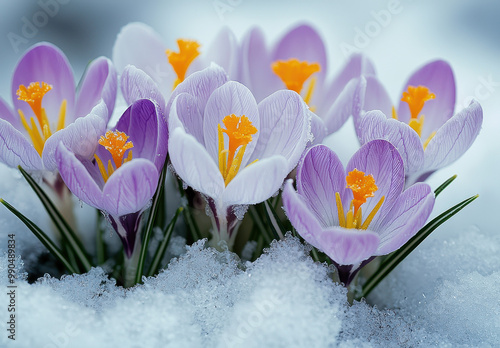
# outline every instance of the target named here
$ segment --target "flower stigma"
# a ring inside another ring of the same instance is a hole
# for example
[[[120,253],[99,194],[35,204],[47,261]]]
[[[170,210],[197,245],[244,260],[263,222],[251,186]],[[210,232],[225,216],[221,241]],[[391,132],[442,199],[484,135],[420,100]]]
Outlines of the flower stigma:
[[[42,152],[46,141],[52,134],[48,118],[45,110],[42,106],[42,101],[45,94],[51,90],[52,86],[42,81],[43,82],[31,82],[27,87],[21,84],[16,92],[18,99],[24,101],[29,104],[38,122],[40,129],[36,124],[34,118],[30,116],[29,124],[22,110],[18,109],[19,116],[22,124],[32,141],[34,147],[40,156],[42,156]],[[65,98],[60,105],[59,116],[56,128],[56,132],[64,128],[67,102]]]
[[[183,82],[185,78],[186,73],[190,65],[193,61],[200,53],[198,50],[200,44],[194,40],[190,40],[178,39],[177,42],[179,48],[179,52],[175,52],[168,49],[165,51],[169,62],[176,74],[177,78],[174,83],[173,89],[175,89],[179,83]]]
[[[310,63],[306,61],[300,61],[295,58],[293,58],[286,61],[282,60],[278,60],[271,65],[273,71],[284,83],[287,89],[292,90],[300,94],[306,81],[315,73],[321,70],[319,63]],[[316,81],[316,78],[311,78],[310,82],[303,100],[309,105],[314,89]]]
[[[132,160],[132,151],[129,151],[127,157],[124,158],[126,151],[133,148],[134,144],[130,141],[127,141],[129,137],[124,132],[117,131],[107,131],[105,136],[101,136],[98,142],[111,154],[114,163],[114,167],[110,160],[108,160],[107,169],[106,169],[101,159],[95,154],[94,157],[101,173],[105,183],[108,179],[122,164]]]
[[[425,118],[424,115],[419,115],[424,106],[427,101],[431,100],[436,98],[435,94],[430,92],[429,88],[422,86],[416,87],[409,85],[406,92],[405,90],[402,95],[401,101],[408,103],[410,111],[411,117],[408,123],[409,126],[416,131],[420,138],[422,135],[422,131]],[[430,141],[434,136],[436,132],[434,131],[423,143],[424,151]],[[392,116],[394,119],[398,119],[398,117],[394,107],[393,106],[392,112]]]
[[[239,117],[232,114],[227,116],[222,120],[226,129],[222,128],[221,124],[218,124],[218,151],[219,169],[224,179],[225,185],[226,187],[239,171],[247,145],[252,141],[252,135],[257,134],[257,129],[245,115]],[[224,139],[224,133],[228,136],[229,140],[227,149],[225,148]],[[249,165],[257,161],[256,160],[249,164]],[[239,148],[238,152],[235,151]]]
[[[354,228],[364,230],[366,230],[383,203],[385,199],[385,196],[382,197],[367,217],[363,223],[362,218],[362,210],[361,206],[365,203],[367,198],[374,196],[374,192],[378,190],[373,175],[365,175],[365,173],[356,169],[352,170],[354,171],[349,172],[346,178],[347,185],[346,187],[352,190],[353,196],[348,212],[344,214],[343,206],[341,200],[340,195],[337,191],[335,194],[339,220],[339,226],[346,228]]]

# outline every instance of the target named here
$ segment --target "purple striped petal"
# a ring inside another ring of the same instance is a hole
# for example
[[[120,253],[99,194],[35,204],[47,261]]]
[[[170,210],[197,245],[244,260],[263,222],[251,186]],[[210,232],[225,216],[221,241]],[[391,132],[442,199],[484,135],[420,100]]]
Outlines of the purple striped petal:
[[[297,171],[297,185],[298,193],[305,198],[308,206],[314,213],[324,228],[339,225],[335,194],[338,192],[343,203],[344,209],[348,209],[350,201],[352,198],[346,188],[345,171],[343,166],[340,160],[334,152],[324,145],[317,145],[309,149],[305,155],[303,160],[299,165]]]
[[[18,114],[14,112],[10,106],[0,97],[0,119],[2,119],[6,121],[12,125],[12,126],[21,131],[25,130],[24,129],[20,121],[20,118]]]
[[[439,128],[453,115],[456,95],[455,81],[452,69],[448,63],[442,60],[438,60],[427,64],[415,72],[404,85],[400,95],[397,97],[401,100],[402,92],[407,90],[408,86],[417,86],[421,85],[429,88],[430,91],[435,94],[436,98],[426,102],[421,112],[425,117],[425,122],[422,131],[422,138],[426,139],[431,133]],[[400,102],[398,109],[398,118],[407,124],[411,116],[407,102]]]
[[[11,167],[16,167],[20,165],[26,170],[42,170],[43,168],[42,160],[32,144],[21,132],[13,127],[10,123],[3,119],[0,119],[0,161]]]
[[[277,75],[272,72],[271,65],[272,61],[268,50],[266,46],[264,34],[258,27],[254,27],[246,34],[242,41],[241,56],[241,69],[239,80],[250,89],[251,89],[257,101],[259,102],[277,90],[283,88],[282,82]]]
[[[216,200],[220,197],[225,187],[223,179],[218,167],[205,148],[192,136],[186,133],[180,128],[176,128],[171,133],[169,137],[170,160],[177,175],[189,186],[196,190]]]
[[[73,194],[85,203],[98,209],[103,209],[102,200],[102,194],[101,190],[82,162],[76,158],[74,154],[70,151],[60,142],[55,152],[55,156],[60,174],[65,183]]]
[[[319,244],[321,245],[320,250],[327,254],[330,258],[340,265],[355,265],[367,259],[375,253],[379,244],[379,238],[377,234],[367,230],[346,229],[339,227],[334,227],[323,231],[317,238]]]
[[[108,113],[107,116],[108,121],[114,109],[117,91],[117,78],[115,69],[110,60],[103,57],[99,57],[90,63],[82,79],[81,86],[78,94],[74,118],[81,117],[89,114],[93,107],[99,103],[102,98],[107,106]],[[69,124],[72,120],[67,119]]]
[[[348,173],[355,169],[362,171],[367,175],[373,175],[378,190],[374,192],[374,196],[367,199],[366,203],[362,204],[363,217],[372,211],[375,206],[384,195],[385,201],[373,220],[373,224],[386,216],[403,190],[405,177],[403,161],[397,149],[391,144],[384,140],[374,140],[362,146],[352,157],[347,166],[346,171]]]
[[[252,135],[252,140],[247,146],[241,165],[243,168],[248,161],[259,138],[261,129],[258,109],[257,104],[252,94],[248,88],[238,82],[230,81],[215,90],[210,97],[207,102],[204,114],[203,127],[205,146],[208,152],[216,163],[218,163],[218,124],[224,127],[222,120],[227,116],[233,114],[239,117],[245,115],[258,131],[256,134]],[[228,142],[225,136],[225,148],[228,148]]]
[[[217,89],[228,81],[228,77],[226,73],[222,68],[215,64],[211,64],[209,67],[201,71],[195,72],[187,77],[183,82],[179,84],[172,94],[166,108],[167,115],[172,103],[176,96],[182,93],[186,93],[195,97],[197,101],[198,109],[203,112],[209,98],[215,89]]]
[[[259,203],[269,198],[279,190],[284,180],[288,173],[287,169],[287,162],[285,158],[281,156],[274,156],[259,161],[241,169],[232,181],[228,185],[223,193],[222,200],[225,206],[255,204]]]
[[[387,92],[384,87],[380,82],[375,76],[367,76],[366,79],[366,90],[363,109],[364,111],[379,110],[386,116],[391,116],[393,104]],[[355,124],[358,125],[357,121],[355,118]]]
[[[311,141],[312,146],[313,145],[320,144],[323,140],[328,134],[328,131],[323,121],[319,116],[314,113],[310,111],[308,111],[311,121],[311,133],[313,137]]]
[[[381,111],[370,111],[363,116],[360,123],[359,139],[362,145],[374,139],[383,139],[388,141],[397,148],[403,160],[406,175],[410,175],[419,171],[424,163],[424,152],[420,138],[416,132],[407,125],[394,119],[388,119]]]
[[[176,76],[168,61],[166,54],[166,46],[156,31],[144,23],[135,22],[130,23],[123,27],[118,35],[113,48],[113,61],[118,71],[122,72],[127,65],[133,65],[137,68],[143,71],[152,78],[162,91],[171,91]]]
[[[279,155],[283,156],[288,160],[287,169],[289,173],[297,164],[305,148],[309,135],[309,119],[307,106],[299,95],[295,92],[287,90],[282,90],[276,92],[258,104],[258,110],[260,118],[260,133],[257,144],[249,161],[251,162],[256,159],[261,159],[275,155]]]
[[[425,151],[425,157],[424,170],[428,171],[438,169],[447,166],[463,155],[472,144],[476,138],[481,128],[483,117],[483,113],[480,104],[476,101],[472,101],[471,104],[446,122],[441,128],[437,130],[436,134],[429,143]]]
[[[223,27],[218,33],[216,37],[210,46],[204,59],[208,63],[214,62],[222,67],[228,74],[230,79],[233,80],[237,79],[239,66],[238,61],[238,43],[234,34],[228,27]]]
[[[300,235],[310,244],[317,248],[322,249],[317,239],[317,238],[321,233],[323,229],[318,220],[317,215],[313,214],[301,195],[298,194],[293,187],[291,178],[285,182],[282,198],[285,212],[289,220]]]
[[[111,175],[103,188],[102,209],[114,216],[120,216],[136,212],[142,209],[154,195],[158,183],[159,175],[158,170],[152,162],[146,159],[140,158],[136,158],[129,162],[126,162]]]
[[[19,61],[14,72],[12,83],[12,96],[15,110],[21,109],[27,119],[34,116],[30,106],[24,101],[18,100],[16,93],[20,85],[28,86],[32,82],[44,82],[52,86],[52,89],[44,96],[42,104],[46,111],[48,119],[52,121],[57,120],[61,103],[65,98],[67,101],[66,114],[69,116],[74,114],[75,102],[75,85],[73,73],[66,57],[56,46],[48,43],[39,43],[31,47]]]
[[[193,96],[187,93],[183,93],[174,98],[168,119],[169,121],[169,129],[172,130],[178,127],[182,127],[186,133],[193,135],[198,142],[202,145],[204,145],[203,125],[203,115],[198,108],[197,99]]]
[[[97,106],[93,108],[90,114],[84,117],[77,118],[76,121],[57,132],[47,139],[42,154],[43,161],[45,168],[50,171],[57,171],[57,162],[55,154],[61,142],[68,150],[81,157],[90,160],[93,156],[98,145],[98,141],[101,135],[105,133],[108,115],[106,106],[102,100]]]
[[[373,225],[369,227],[379,231],[380,243],[376,255],[385,255],[400,248],[422,228],[430,215],[434,205],[434,195],[429,185],[422,183],[417,183],[409,188],[399,197],[390,213],[382,223]]]
[[[363,77],[358,79],[353,79],[349,82],[328,111],[323,117],[326,126],[329,134],[333,133],[342,127],[342,126],[351,115],[358,115],[361,111],[365,95],[366,83]]]
[[[155,82],[143,71],[133,66],[126,66],[121,76],[121,90],[127,104],[130,105],[137,100],[147,98],[145,99],[150,99],[156,102],[163,111],[165,107],[165,100],[160,90]]]

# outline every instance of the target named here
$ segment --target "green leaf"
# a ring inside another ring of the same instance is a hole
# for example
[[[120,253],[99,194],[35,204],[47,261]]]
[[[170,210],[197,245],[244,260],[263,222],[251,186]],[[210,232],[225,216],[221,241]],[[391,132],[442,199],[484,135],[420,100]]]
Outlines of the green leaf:
[[[179,207],[176,212],[174,216],[167,227],[165,231],[164,236],[159,246],[156,251],[150,266],[147,276],[152,276],[158,272],[160,267],[160,263],[164,256],[169,242],[177,220],[179,215],[184,208],[183,207]]]
[[[426,238],[438,227],[457,213],[477,198],[478,198],[478,194],[459,203],[441,214],[428,223],[413,237],[404,245],[386,258],[382,263],[376,273],[367,280],[363,287],[362,295],[358,299],[365,297],[402,261]]]
[[[43,190],[27,172],[20,166],[18,166],[20,172],[37,195],[45,208],[55,226],[61,234],[62,238],[66,240],[69,248],[73,251],[74,255],[83,267],[83,271],[87,272],[91,270],[92,265],[86,252],[79,238],[59,212],[47,195]]]
[[[163,194],[164,190],[166,173],[167,168],[168,167],[164,166],[162,171],[158,182],[158,186],[154,196],[153,195],[152,203],[149,214],[145,229],[144,240],[141,247],[135,278],[135,284],[141,283],[142,281],[143,270],[148,248],[149,242],[155,222],[158,211],[160,205],[160,201],[164,199],[164,195]]]
[[[435,197],[436,197],[450,184],[457,178],[457,175],[454,175],[448,179],[442,184],[434,191]]]
[[[60,260],[66,269],[71,273],[79,273],[64,256],[62,252],[48,236],[35,224],[31,220],[26,217],[6,201],[0,198],[0,202],[25,224],[41,242],[56,258]]]

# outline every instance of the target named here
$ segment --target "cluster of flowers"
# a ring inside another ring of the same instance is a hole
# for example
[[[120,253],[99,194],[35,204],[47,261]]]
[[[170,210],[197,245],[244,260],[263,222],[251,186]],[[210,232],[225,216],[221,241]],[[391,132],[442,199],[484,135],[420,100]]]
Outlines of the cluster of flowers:
[[[15,69],[12,81],[12,107],[0,98],[0,160],[10,166],[21,166],[29,172],[42,172],[51,187],[60,197],[65,186],[82,201],[104,212],[122,241],[127,259],[137,253],[144,214],[156,190],[163,167],[168,165],[184,184],[200,194],[205,199],[212,221],[212,246],[223,242],[232,249],[245,207],[263,202],[279,192],[287,218],[302,238],[328,256],[339,271],[340,280],[347,286],[360,268],[377,256],[389,254],[404,245],[426,222],[434,206],[434,193],[424,181],[429,175],[459,158],[473,143],[482,125],[482,109],[476,101],[454,115],[455,83],[451,67],[445,61],[434,61],[420,68],[405,82],[396,108],[376,75],[373,64],[364,55],[354,54],[332,80],[327,77],[328,65],[324,43],[316,31],[306,24],[290,30],[270,49],[261,30],[252,28],[239,43],[229,29],[223,29],[205,53],[196,41],[178,40],[179,52],[167,49],[158,34],[144,24],[132,23],[122,29],[113,48],[113,62],[101,56],[90,63],[76,93],[73,75],[67,59],[59,49],[48,43],[37,44],[26,52]],[[352,116],[361,147],[345,167],[333,151],[320,142],[338,129]],[[119,89],[128,106],[114,127],[107,128]]]

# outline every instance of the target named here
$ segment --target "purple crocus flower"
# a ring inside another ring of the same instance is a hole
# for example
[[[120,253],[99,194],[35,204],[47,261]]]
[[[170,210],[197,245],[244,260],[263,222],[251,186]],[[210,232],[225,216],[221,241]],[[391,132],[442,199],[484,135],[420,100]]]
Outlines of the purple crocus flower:
[[[317,145],[308,150],[298,167],[297,174],[297,192],[293,187],[291,179],[286,182],[283,194],[284,209],[292,224],[303,238],[312,245],[327,254],[338,268],[340,279],[347,287],[359,269],[376,256],[385,255],[400,248],[424,225],[432,210],[434,203],[434,195],[428,184],[418,183],[403,191],[405,177],[402,159],[397,150],[386,140],[374,140],[364,145],[353,155],[345,170],[337,155],[324,145]]]
[[[79,91],[75,94],[75,83],[71,68],[64,54],[56,47],[49,43],[41,43],[33,46],[22,56],[15,69],[12,81],[12,98],[15,111],[0,97],[0,161],[12,167],[20,165],[27,170],[33,171],[40,170],[55,171],[57,167],[54,156],[57,145],[62,142],[77,154],[84,157],[91,155],[96,132],[103,132],[114,107],[117,86],[116,73],[109,59],[99,57],[90,63],[81,81]]]
[[[154,100],[163,108],[175,87],[194,71],[198,71],[207,66],[213,61],[225,68],[231,76],[235,77],[237,73],[238,44],[234,35],[228,28],[221,29],[211,45],[206,49],[194,40],[178,39],[177,43],[179,52],[175,52],[173,43],[168,50],[161,37],[155,30],[143,23],[135,22],[125,25],[118,35],[113,48],[113,61],[121,75],[121,87],[124,98],[128,104],[140,98],[149,98]]]
[[[215,65],[193,74],[177,87],[174,92],[169,115],[169,138],[170,160],[177,175],[188,185],[205,196],[213,213],[214,237],[213,244],[218,245],[219,240],[225,240],[230,248],[234,242],[238,225],[237,217],[242,218],[235,207],[259,203],[269,198],[280,189],[284,179],[294,168],[304,150],[309,137],[309,117],[306,105],[298,94],[292,91],[284,90],[276,92],[258,104],[249,89],[237,82],[229,81],[223,69]]]
[[[471,146],[478,134],[482,124],[483,115],[481,105],[476,101],[472,101],[470,105],[453,116],[455,101],[455,82],[452,70],[448,63],[438,60],[425,65],[414,73],[404,85],[399,104],[397,108],[393,106],[382,84],[373,76],[367,78],[367,85],[364,110],[380,110],[354,116],[359,141],[363,144],[374,139],[385,139],[391,142],[400,152],[403,158],[408,184],[418,181],[423,181],[436,170],[449,165],[457,159]]]
[[[241,70],[239,81],[249,87],[259,101],[273,92],[280,89],[287,88],[293,90],[302,95],[305,101],[316,115],[312,115],[312,124],[316,142],[320,142],[325,135],[337,131],[345,122],[361,105],[365,85],[359,76],[375,74],[374,68],[369,59],[359,54],[352,55],[344,66],[331,81],[327,81],[328,63],[324,41],[315,29],[308,25],[299,25],[286,33],[271,49],[267,48],[264,35],[259,28],[252,28],[243,39],[241,51]]]
[[[109,218],[113,227],[120,237],[123,243],[126,255],[130,257],[133,253],[142,214],[155,192],[167,152],[167,131],[161,110],[150,100],[143,99],[135,102],[124,112],[113,131],[107,131],[104,136],[94,138],[95,152],[92,158],[83,158],[77,155],[61,142],[56,149],[56,159],[60,174],[66,184],[73,194],[86,203],[104,212]]]

